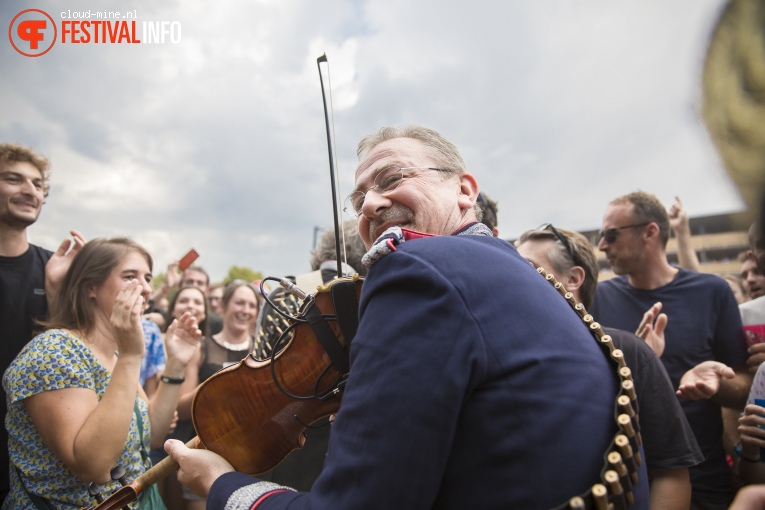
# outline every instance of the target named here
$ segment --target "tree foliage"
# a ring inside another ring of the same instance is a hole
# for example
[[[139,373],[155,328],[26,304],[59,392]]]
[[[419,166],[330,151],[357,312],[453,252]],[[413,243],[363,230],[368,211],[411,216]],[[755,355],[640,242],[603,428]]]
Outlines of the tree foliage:
[[[247,282],[253,282],[257,280],[261,280],[263,278],[263,274],[259,271],[255,271],[250,268],[242,266],[231,266],[226,277],[223,279],[224,283],[234,280],[243,280]]]

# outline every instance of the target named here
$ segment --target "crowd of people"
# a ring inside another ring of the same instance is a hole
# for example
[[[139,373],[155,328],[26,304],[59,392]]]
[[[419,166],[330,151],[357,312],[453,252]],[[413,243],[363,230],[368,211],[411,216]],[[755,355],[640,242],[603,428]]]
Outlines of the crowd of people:
[[[4,508],[76,508],[94,503],[94,493],[108,494],[169,454],[181,465],[180,470],[143,492],[133,507],[170,509],[278,507],[476,507],[549,508],[602,498],[636,508],[727,508],[741,484],[765,482],[758,449],[765,444],[765,373],[762,369],[765,285],[753,250],[742,255],[739,295],[726,279],[698,272],[687,217],[679,199],[667,210],[653,195],[639,191],[612,200],[605,211],[598,245],[618,277],[601,282],[594,247],[581,233],[547,224],[522,234],[514,246],[498,238],[497,205],[466,170],[457,149],[434,130],[413,126],[384,129],[360,141],[356,189],[347,202],[359,220],[346,223],[343,274],[367,273],[343,404],[331,425],[327,419],[307,430],[305,445],[257,480],[238,472],[219,454],[182,446],[195,435],[190,412],[197,387],[214,373],[254,352],[263,296],[251,282],[212,284],[203,268],[169,266],[162,285],[152,289],[152,258],[143,247],[126,238],[90,240],[74,230],[55,253],[28,244],[25,230],[36,221],[48,188],[48,162],[22,145],[0,144],[0,266],[5,334],[16,346],[4,351],[5,437]],[[631,373],[635,396],[629,424],[613,420],[625,384],[571,304],[577,302],[595,318]],[[313,272],[295,280],[327,283],[337,276],[333,229],[327,230],[311,258]],[[603,464],[620,435],[640,438],[619,463]],[[673,232],[683,253],[677,266],[668,263],[665,244]],[[542,272],[572,295],[566,299],[538,273]],[[603,477],[609,467],[621,475],[617,484]],[[760,242],[752,228],[752,249]],[[30,300],[8,299],[19,292]],[[563,459],[578,459],[572,470]],[[723,421],[726,409],[735,419]]]
[[[190,413],[197,387],[217,371],[255,352],[263,297],[253,283],[236,280],[217,286],[199,265],[181,271],[171,263],[162,285],[152,289],[152,256],[128,238],[86,240],[78,231],[53,254],[28,244],[25,229],[37,219],[48,186],[45,159],[17,144],[0,145],[0,184],[3,261],[43,254],[15,289],[43,299],[13,317],[25,317],[27,327],[5,369],[7,456],[6,508],[77,508],[93,504],[94,493],[109,494],[169,454],[180,466],[179,472],[142,493],[134,508],[289,508],[571,507],[608,502],[633,508],[728,508],[741,484],[765,482],[758,453],[765,440],[758,426],[765,422],[765,372],[757,370],[765,352],[751,340],[764,328],[758,297],[740,304],[725,279],[668,263],[665,246],[670,235],[691,236],[680,200],[667,209],[653,196],[640,190],[612,200],[604,213],[599,245],[618,277],[600,283],[595,249],[581,233],[547,224],[524,233],[514,246],[498,238],[497,203],[481,191],[453,145],[432,129],[413,126],[384,129],[360,141],[356,190],[347,201],[358,219],[343,227],[350,244],[342,274],[366,273],[342,404],[337,415],[306,430],[305,445],[272,470],[255,478],[236,472],[223,455],[183,445],[195,435]],[[295,279],[328,283],[338,274],[331,228],[311,258],[313,273]],[[741,262],[745,296],[760,291],[757,259],[749,253]],[[736,413],[738,442],[725,444],[723,409]],[[691,249],[680,262],[690,268],[699,263]],[[3,268],[4,297],[14,283]]]

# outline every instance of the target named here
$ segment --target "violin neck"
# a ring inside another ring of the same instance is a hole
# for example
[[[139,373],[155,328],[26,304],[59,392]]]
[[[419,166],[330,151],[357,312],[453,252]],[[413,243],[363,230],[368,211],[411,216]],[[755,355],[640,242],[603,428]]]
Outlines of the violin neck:
[[[137,493],[139,493],[168,476],[174,473],[180,466],[170,457],[168,456],[137,477],[131,484],[135,489]]]
[[[126,505],[136,500],[139,494],[154,484],[175,472],[180,467],[172,458],[168,456],[140,475],[130,483],[120,489],[105,500],[94,507],[89,507],[85,510],[115,510],[124,508]],[[185,444],[190,448],[197,448],[200,443],[197,437],[195,437]]]
[[[132,484],[137,492],[139,493],[154,484],[177,471],[180,466],[171,457],[167,456],[155,465],[137,477]],[[197,448],[199,441],[196,436],[186,443],[186,447],[194,449]]]

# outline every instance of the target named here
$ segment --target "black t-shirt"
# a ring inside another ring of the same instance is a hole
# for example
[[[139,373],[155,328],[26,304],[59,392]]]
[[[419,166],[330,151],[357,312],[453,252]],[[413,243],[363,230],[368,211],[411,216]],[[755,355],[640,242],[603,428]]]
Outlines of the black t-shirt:
[[[652,471],[686,468],[699,464],[704,458],[689,424],[678,401],[671,382],[663,365],[652,349],[641,339],[635,335],[626,331],[609,328],[604,328],[604,332],[612,337],[615,346],[623,351],[625,360],[632,373],[638,400],[640,426],[647,467],[650,475]]]
[[[45,289],[45,266],[52,255],[51,251],[30,244],[29,249],[23,255],[16,257],[0,257],[0,341],[3,345],[0,349],[0,370],[3,374],[20,351],[41,329],[34,321],[47,318],[48,310]],[[9,466],[6,429],[3,425],[0,429],[0,501],[5,498],[9,489]],[[7,411],[5,394],[3,391],[0,407],[3,423]]]

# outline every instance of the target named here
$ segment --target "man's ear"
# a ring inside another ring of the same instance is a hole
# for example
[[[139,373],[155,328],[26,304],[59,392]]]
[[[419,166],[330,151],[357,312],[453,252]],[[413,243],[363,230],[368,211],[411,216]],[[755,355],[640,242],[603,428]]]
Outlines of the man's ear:
[[[659,226],[654,222],[652,222],[644,227],[644,233],[647,238],[654,237],[658,239],[660,232]]]
[[[461,209],[470,209],[475,205],[479,191],[478,184],[475,178],[470,173],[465,173],[460,176],[460,195],[458,199],[458,203]]]
[[[567,291],[573,292],[581,287],[584,282],[585,278],[585,273],[584,269],[580,266],[573,266],[567,274],[567,281],[564,285]]]

